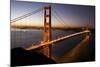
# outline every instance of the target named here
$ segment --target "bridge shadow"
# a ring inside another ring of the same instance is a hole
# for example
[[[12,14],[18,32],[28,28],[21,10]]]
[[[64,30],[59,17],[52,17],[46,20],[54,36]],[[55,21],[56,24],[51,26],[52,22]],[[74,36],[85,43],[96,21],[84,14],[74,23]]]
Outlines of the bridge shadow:
[[[73,48],[68,51],[64,56],[60,57],[53,57],[54,60],[58,63],[65,63],[78,62],[90,61],[94,61],[95,60],[95,56],[93,55],[95,55],[94,52],[91,56],[91,50],[92,48],[88,47],[92,45],[90,44],[89,43],[91,39],[90,40],[91,36],[89,35],[87,35],[82,41]]]

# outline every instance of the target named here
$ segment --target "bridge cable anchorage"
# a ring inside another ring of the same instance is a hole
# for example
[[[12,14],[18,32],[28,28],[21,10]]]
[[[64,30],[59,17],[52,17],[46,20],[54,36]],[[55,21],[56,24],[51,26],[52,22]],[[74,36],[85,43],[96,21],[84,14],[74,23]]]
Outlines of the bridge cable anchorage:
[[[23,15],[12,20],[11,19],[11,23],[21,20],[28,17],[41,11],[42,9],[43,8],[38,8],[38,9],[29,13]]]
[[[60,15],[56,10],[52,10],[53,13],[54,11],[55,16],[59,18],[57,19],[60,19],[61,23],[66,27],[67,24],[68,27],[72,27],[66,23],[65,22]]]
[[[84,30],[84,31],[71,34],[58,38],[54,40],[52,40],[49,42],[42,43],[38,45],[29,47],[29,48],[24,49],[26,50],[30,50],[39,48],[43,46],[51,44],[53,45],[55,45],[51,43],[56,43],[56,42],[64,40],[75,36],[87,33],[91,33],[90,32],[89,30]]]

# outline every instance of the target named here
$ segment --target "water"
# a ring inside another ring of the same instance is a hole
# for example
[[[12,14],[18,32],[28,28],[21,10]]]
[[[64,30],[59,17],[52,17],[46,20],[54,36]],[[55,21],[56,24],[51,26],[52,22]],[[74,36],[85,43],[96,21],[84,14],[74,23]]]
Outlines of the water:
[[[34,30],[36,29],[32,30],[28,29],[24,30],[19,30],[21,29],[14,31],[16,30],[13,30],[11,32],[11,48],[21,47],[25,48],[31,46],[32,44],[34,45],[38,44],[37,45],[42,41],[43,37],[43,31],[41,30]],[[57,43],[53,43],[55,44],[52,49],[52,52],[54,56],[60,56],[58,57],[65,55],[65,53],[66,53],[72,48],[76,46],[76,44],[80,43],[84,38],[83,35],[80,35],[73,37],[69,39],[67,39],[63,41]],[[74,33],[77,31],[71,31],[73,30],[68,31],[62,30],[53,30],[52,33],[52,39],[55,39],[69,34]],[[92,40],[89,44],[95,45],[94,44],[94,36],[92,36]]]
[[[33,44],[38,44],[40,40],[41,42],[42,38],[42,31],[40,30],[18,30],[16,31],[11,31],[11,48],[21,47],[25,48],[31,46]]]

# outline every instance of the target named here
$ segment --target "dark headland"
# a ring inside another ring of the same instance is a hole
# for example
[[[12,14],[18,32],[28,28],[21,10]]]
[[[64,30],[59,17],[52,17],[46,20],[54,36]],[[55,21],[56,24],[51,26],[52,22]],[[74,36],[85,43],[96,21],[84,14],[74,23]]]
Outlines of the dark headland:
[[[47,57],[41,53],[38,52],[34,50],[30,51],[27,51],[22,48],[15,48],[11,49],[11,65],[12,67],[17,66],[21,66],[34,65],[48,64],[54,64],[57,63],[53,60]]]

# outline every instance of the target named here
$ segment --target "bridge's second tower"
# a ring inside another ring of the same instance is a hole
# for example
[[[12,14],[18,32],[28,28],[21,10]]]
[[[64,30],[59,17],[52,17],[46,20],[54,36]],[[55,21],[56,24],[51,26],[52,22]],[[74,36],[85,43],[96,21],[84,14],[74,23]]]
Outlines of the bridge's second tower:
[[[45,6],[44,9],[44,26],[43,39],[43,43],[50,42],[51,40],[51,6],[49,5],[50,6]],[[52,45],[50,43],[49,45],[43,46],[43,51],[44,55],[48,56],[46,57],[51,57],[51,47]]]

